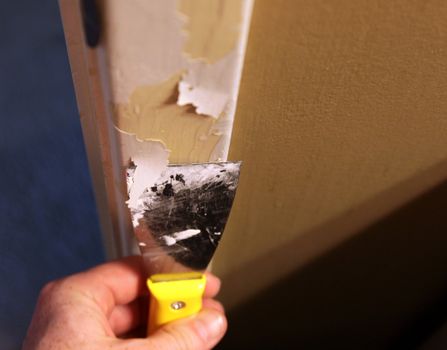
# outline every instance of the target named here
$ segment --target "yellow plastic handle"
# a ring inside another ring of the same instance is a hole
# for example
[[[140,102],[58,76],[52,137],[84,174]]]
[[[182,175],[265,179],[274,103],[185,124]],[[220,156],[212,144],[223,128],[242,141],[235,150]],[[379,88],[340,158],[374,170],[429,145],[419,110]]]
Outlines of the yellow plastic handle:
[[[193,272],[191,273],[159,274],[153,275],[146,281],[151,294],[150,303],[148,329],[148,334],[151,334],[162,325],[175,320],[193,315],[200,311],[202,304],[202,299],[206,283],[206,276],[200,273]]]

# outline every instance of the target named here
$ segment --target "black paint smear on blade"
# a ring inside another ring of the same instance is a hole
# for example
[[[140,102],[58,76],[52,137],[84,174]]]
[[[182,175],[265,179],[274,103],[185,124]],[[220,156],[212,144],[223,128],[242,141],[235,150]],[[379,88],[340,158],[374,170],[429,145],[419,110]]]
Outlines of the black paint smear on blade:
[[[183,175],[179,174],[175,178],[163,183],[158,189],[150,209],[146,210],[144,214],[144,221],[155,240],[179,263],[187,267],[197,270],[205,269],[209,263],[221,238],[228,218],[235,195],[235,190],[237,183],[237,176],[230,176],[224,180],[217,177],[199,187],[192,189],[185,186],[174,192],[172,184],[177,180],[184,185]],[[171,246],[166,246],[165,235],[169,235],[189,229],[199,229],[200,233],[189,238],[177,241],[175,248],[182,248],[173,250]]]

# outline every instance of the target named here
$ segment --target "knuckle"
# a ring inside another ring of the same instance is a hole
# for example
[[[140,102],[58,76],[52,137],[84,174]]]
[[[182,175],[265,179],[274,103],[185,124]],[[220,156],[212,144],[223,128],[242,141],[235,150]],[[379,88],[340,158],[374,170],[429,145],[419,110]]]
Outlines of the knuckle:
[[[53,281],[46,283],[43,287],[40,292],[40,298],[42,299],[46,299],[52,296],[54,292],[57,282]]]
[[[39,300],[42,302],[46,302],[53,301],[53,302],[67,289],[67,285],[70,283],[68,278],[65,278],[57,280],[51,281],[45,284],[41,290],[39,296]]]

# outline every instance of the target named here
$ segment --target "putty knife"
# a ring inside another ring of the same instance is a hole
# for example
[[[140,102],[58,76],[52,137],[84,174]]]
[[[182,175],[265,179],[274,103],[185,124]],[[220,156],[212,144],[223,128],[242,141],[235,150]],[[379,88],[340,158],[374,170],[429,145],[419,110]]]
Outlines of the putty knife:
[[[219,162],[214,163],[175,165],[168,166],[156,183],[149,185],[139,199],[139,210],[132,210],[133,219],[138,221],[135,232],[148,272],[147,284],[151,294],[148,329],[150,334],[165,323],[195,314],[201,309],[206,280],[204,273],[213,255],[222,236],[232,205],[238,183],[241,162]],[[132,168],[128,174],[132,175]]]

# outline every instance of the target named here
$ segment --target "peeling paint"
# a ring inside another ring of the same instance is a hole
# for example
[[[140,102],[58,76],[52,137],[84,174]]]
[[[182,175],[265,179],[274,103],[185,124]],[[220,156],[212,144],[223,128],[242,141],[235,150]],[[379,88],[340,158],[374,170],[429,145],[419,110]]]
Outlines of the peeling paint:
[[[129,200],[127,202],[128,208],[136,210],[139,205],[139,198],[144,192],[147,186],[144,184],[154,182],[166,168],[168,163],[169,152],[161,142],[155,141],[144,141],[138,140],[136,136],[128,133],[120,132],[121,149],[123,162],[123,167],[127,168],[127,183]],[[134,224],[139,220],[134,218]],[[129,169],[131,162],[134,166]]]
[[[137,139],[162,142],[171,152],[169,158],[170,162],[176,163],[187,162],[207,162],[221,136],[215,134],[214,127],[215,123],[214,119],[196,113],[195,108],[190,105],[182,106],[177,105],[178,87],[182,73],[178,73],[159,85],[137,87],[131,95],[127,104],[119,104],[115,106],[115,124],[119,130],[136,135]]]
[[[201,59],[208,63],[215,63],[235,48],[239,37],[242,17],[243,0],[180,0],[178,7],[179,12],[185,15],[185,25],[184,27],[187,38],[183,51],[190,59]]]
[[[230,102],[235,102],[231,94],[233,90],[238,88],[236,87],[233,79],[229,79],[228,74],[237,64],[238,55],[233,52],[226,56],[218,62],[212,65],[201,62],[196,62],[192,63],[189,69],[183,74],[182,79],[179,84],[179,97],[177,103],[181,106],[190,104],[195,107],[198,113],[207,115],[217,119],[224,113],[227,106]]]
[[[168,163],[187,163],[225,160],[228,152],[235,108],[252,4],[252,0],[169,0],[157,1],[129,0],[99,0],[104,19],[103,49],[106,57],[110,92],[110,103],[113,108],[113,118],[121,148],[123,170],[132,163],[132,167],[128,169],[128,205],[132,213],[136,213],[147,184],[154,181],[166,167]],[[134,217],[134,226],[139,219]]]
[[[114,110],[114,123],[121,131],[133,134],[141,141],[158,141],[170,150],[170,162],[205,162],[226,159],[229,147],[236,101],[253,0],[202,0],[196,1],[180,0],[147,1],[141,0],[99,0],[104,17],[103,49],[107,58],[108,77],[110,81],[110,102]],[[194,51],[207,57],[206,61],[195,59]],[[205,37],[203,31],[211,35]]]
[[[140,86],[157,84],[167,79],[175,73],[186,68],[185,59],[181,53],[186,39],[182,33],[183,23],[177,12],[177,0],[148,1],[144,0],[99,0],[103,17],[104,34],[102,43],[107,56],[110,84],[113,103],[126,103],[129,97],[136,87]]]

